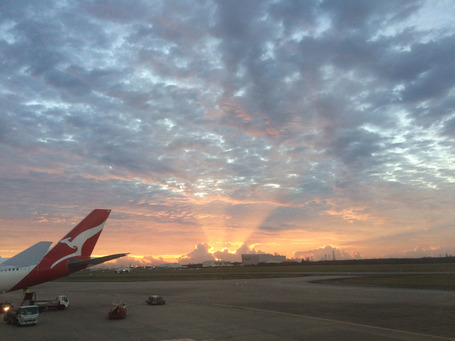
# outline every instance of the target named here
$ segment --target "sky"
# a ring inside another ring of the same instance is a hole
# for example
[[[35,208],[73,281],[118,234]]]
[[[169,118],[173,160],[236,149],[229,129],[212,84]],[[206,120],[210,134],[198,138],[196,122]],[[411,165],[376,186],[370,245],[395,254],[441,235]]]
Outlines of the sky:
[[[455,2],[450,0],[412,1],[83,1],[0,1],[0,257],[8,258],[41,240],[57,241],[96,207],[113,209],[95,250],[96,255],[130,252],[121,262],[137,264],[192,263],[216,259],[239,261],[242,253],[276,253],[290,258],[319,260],[326,255],[340,259],[455,255]]]

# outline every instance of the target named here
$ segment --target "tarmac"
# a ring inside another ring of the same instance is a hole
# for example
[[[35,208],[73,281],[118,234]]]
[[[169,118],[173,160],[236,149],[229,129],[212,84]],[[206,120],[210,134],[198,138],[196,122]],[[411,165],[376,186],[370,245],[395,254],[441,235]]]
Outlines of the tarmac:
[[[18,328],[0,321],[0,340],[125,340],[129,341],[144,340],[240,340],[281,340],[413,340],[455,340],[455,292],[450,290],[431,290],[366,287],[313,283],[319,276],[278,279],[183,281],[103,283],[53,282],[33,287],[39,299],[53,298],[57,295],[64,294],[70,298],[70,307],[62,311],[45,311],[40,314],[38,325]],[[109,320],[107,316],[113,300],[126,302],[128,312],[125,320]],[[21,301],[22,292],[18,291],[0,295],[0,301],[7,300],[17,304]],[[160,294],[166,301],[166,305],[147,305],[145,301],[151,294]]]

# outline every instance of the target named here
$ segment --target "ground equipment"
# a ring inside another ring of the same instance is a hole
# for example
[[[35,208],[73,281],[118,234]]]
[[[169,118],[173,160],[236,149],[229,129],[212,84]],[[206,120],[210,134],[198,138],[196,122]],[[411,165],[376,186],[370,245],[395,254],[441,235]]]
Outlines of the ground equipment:
[[[126,305],[122,302],[118,303],[114,301],[114,302],[111,303],[111,307],[108,314],[108,318],[111,320],[112,319],[124,319],[126,316],[127,310]]]
[[[163,305],[167,302],[159,295],[150,295],[146,301],[144,301],[150,305]]]
[[[4,320],[9,324],[17,324],[18,326],[31,325],[36,325],[39,314],[39,307],[35,305],[31,305],[29,306],[22,306],[16,309],[12,308],[7,311],[4,316]]]
[[[51,310],[63,310],[69,307],[69,300],[67,296],[65,295],[60,295],[55,298],[56,299],[50,300],[34,300],[30,301],[30,305],[35,305],[39,307],[39,311],[41,312],[46,309]]]

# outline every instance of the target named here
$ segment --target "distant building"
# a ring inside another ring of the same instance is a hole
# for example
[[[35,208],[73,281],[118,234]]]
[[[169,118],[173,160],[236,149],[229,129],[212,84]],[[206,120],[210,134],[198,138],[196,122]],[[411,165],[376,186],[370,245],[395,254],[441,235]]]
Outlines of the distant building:
[[[209,261],[204,261],[202,264],[203,267],[211,267],[228,266],[232,266],[234,265],[230,262],[228,261],[215,261],[211,260]]]
[[[157,267],[162,268],[181,268],[184,266],[178,263],[165,263],[160,265]]]
[[[242,254],[241,256],[243,265],[256,265],[260,263],[281,263],[285,261],[286,261],[286,256],[275,255],[269,254]]]

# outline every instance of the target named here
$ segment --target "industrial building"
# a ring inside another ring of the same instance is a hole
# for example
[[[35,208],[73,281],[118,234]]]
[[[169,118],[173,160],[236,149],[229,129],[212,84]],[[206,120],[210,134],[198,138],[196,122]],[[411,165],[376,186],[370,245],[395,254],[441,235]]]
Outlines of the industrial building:
[[[229,266],[233,266],[233,264],[231,262],[227,261],[215,261],[211,260],[209,261],[205,261],[202,263],[202,267],[212,267]]]
[[[286,261],[286,256],[275,255],[269,254],[243,254],[241,255],[242,261],[242,265],[256,265],[260,263],[281,263],[285,261]]]

